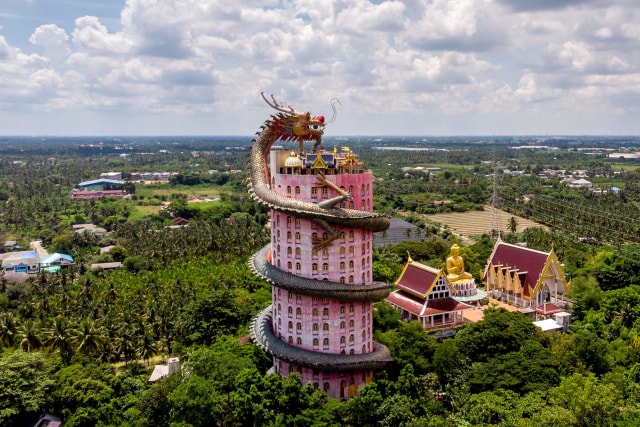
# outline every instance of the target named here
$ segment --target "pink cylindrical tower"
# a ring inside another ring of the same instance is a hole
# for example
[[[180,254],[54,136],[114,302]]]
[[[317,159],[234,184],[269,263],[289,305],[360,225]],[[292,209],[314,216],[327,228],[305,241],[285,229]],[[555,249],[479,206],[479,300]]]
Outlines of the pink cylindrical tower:
[[[331,396],[338,399],[346,399],[357,393],[358,387],[371,381],[374,369],[390,360],[388,349],[372,341],[372,303],[388,294],[390,286],[383,283],[374,283],[372,277],[373,231],[356,226],[333,226],[314,219],[274,209],[271,213],[271,245],[253,258],[255,270],[272,283],[272,305],[269,311],[271,334],[284,346],[289,347],[289,354],[274,353],[274,370],[282,376],[296,371],[301,375],[303,384],[309,383],[322,388]],[[271,189],[282,197],[321,205],[347,192],[351,197],[337,204],[336,208],[372,212],[372,171],[364,169],[352,152],[292,152],[281,150],[270,152]],[[334,355],[335,362],[325,361],[321,356]],[[271,273],[264,269],[264,264],[270,264]],[[268,351],[274,343],[266,343],[265,347]],[[279,275],[271,274],[277,268]]]

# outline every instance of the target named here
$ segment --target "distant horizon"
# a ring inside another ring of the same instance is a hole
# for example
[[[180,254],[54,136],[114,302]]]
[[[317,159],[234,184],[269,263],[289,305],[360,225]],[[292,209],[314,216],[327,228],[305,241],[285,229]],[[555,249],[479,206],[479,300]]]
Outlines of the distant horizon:
[[[640,138],[640,134],[555,134],[552,133],[548,134],[346,134],[324,135],[324,138],[420,138],[468,138],[472,137],[491,138],[505,138],[509,137],[530,138],[545,138],[549,139],[556,138],[622,138],[627,137],[636,138]],[[8,134],[4,135],[0,134],[0,139],[9,138],[40,138],[44,139],[51,138],[120,138],[143,137],[149,138],[158,137],[205,138],[209,137],[224,138],[256,138],[255,134],[173,134],[168,133],[166,134],[80,134],[76,135],[70,134]]]

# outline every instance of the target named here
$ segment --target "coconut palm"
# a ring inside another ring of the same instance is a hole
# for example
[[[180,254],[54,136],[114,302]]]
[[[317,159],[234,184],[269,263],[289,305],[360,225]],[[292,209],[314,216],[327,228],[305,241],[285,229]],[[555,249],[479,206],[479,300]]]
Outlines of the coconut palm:
[[[158,349],[154,339],[149,333],[145,333],[142,337],[136,349],[136,354],[141,358],[147,361],[147,366],[149,366],[149,359],[157,354],[158,354]]]
[[[73,340],[74,330],[66,318],[62,317],[56,317],[53,322],[52,326],[44,331],[45,338],[43,343],[52,351],[58,351],[63,359],[63,360],[68,361],[73,353]]]
[[[12,347],[15,343],[18,331],[18,326],[15,318],[11,313],[0,315],[0,347]]]
[[[17,337],[20,346],[24,351],[31,352],[38,349],[42,347],[42,342],[40,336],[40,332],[41,332],[36,324],[33,320],[29,319],[23,322],[17,329]]]
[[[77,330],[74,338],[77,345],[76,352],[91,355],[96,354],[100,349],[104,342],[104,336],[102,333],[102,329],[98,327],[91,321],[87,320],[83,320]]]

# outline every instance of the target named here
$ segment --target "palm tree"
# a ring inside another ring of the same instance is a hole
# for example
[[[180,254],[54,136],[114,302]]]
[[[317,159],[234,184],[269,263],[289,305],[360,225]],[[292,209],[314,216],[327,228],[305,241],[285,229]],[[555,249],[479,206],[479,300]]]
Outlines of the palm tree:
[[[511,233],[515,233],[517,230],[518,225],[519,225],[517,220],[515,216],[511,216],[508,222],[507,227]]]
[[[19,340],[19,344],[21,348],[25,351],[30,352],[38,349],[42,347],[42,342],[40,338],[40,332],[37,326],[33,320],[29,319],[17,328],[17,337]]]
[[[158,349],[155,342],[153,338],[149,333],[145,333],[142,338],[136,350],[137,355],[141,358],[147,361],[147,366],[149,366],[149,359],[158,353]]]
[[[44,331],[46,336],[44,343],[51,351],[58,351],[64,361],[69,361],[73,353],[73,343],[72,345],[74,331],[66,318],[62,317],[55,317],[52,327]]]
[[[18,331],[17,323],[14,316],[10,313],[0,316],[0,347],[12,347],[15,343]]]
[[[127,361],[133,358],[135,354],[135,343],[133,339],[133,334],[128,329],[124,328],[120,331],[120,335],[116,341],[116,354],[124,356],[126,362]]]
[[[101,328],[97,327],[92,321],[84,320],[81,323],[79,328],[76,333],[75,338],[77,345],[76,351],[80,353],[91,355],[97,353],[100,349],[104,341],[104,337]]]
[[[410,239],[412,234],[412,232],[411,228],[407,228],[404,230],[404,234],[406,238],[406,239]]]

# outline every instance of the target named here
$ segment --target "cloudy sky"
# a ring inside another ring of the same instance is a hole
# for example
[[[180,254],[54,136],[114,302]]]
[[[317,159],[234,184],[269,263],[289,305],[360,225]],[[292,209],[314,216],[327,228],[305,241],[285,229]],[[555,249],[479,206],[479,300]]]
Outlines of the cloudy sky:
[[[0,0],[0,135],[252,135],[272,111],[260,98],[261,90],[300,110],[331,116],[330,99],[339,97],[338,118],[325,132],[331,135],[470,135],[640,134],[640,10],[637,0],[260,0]]]

